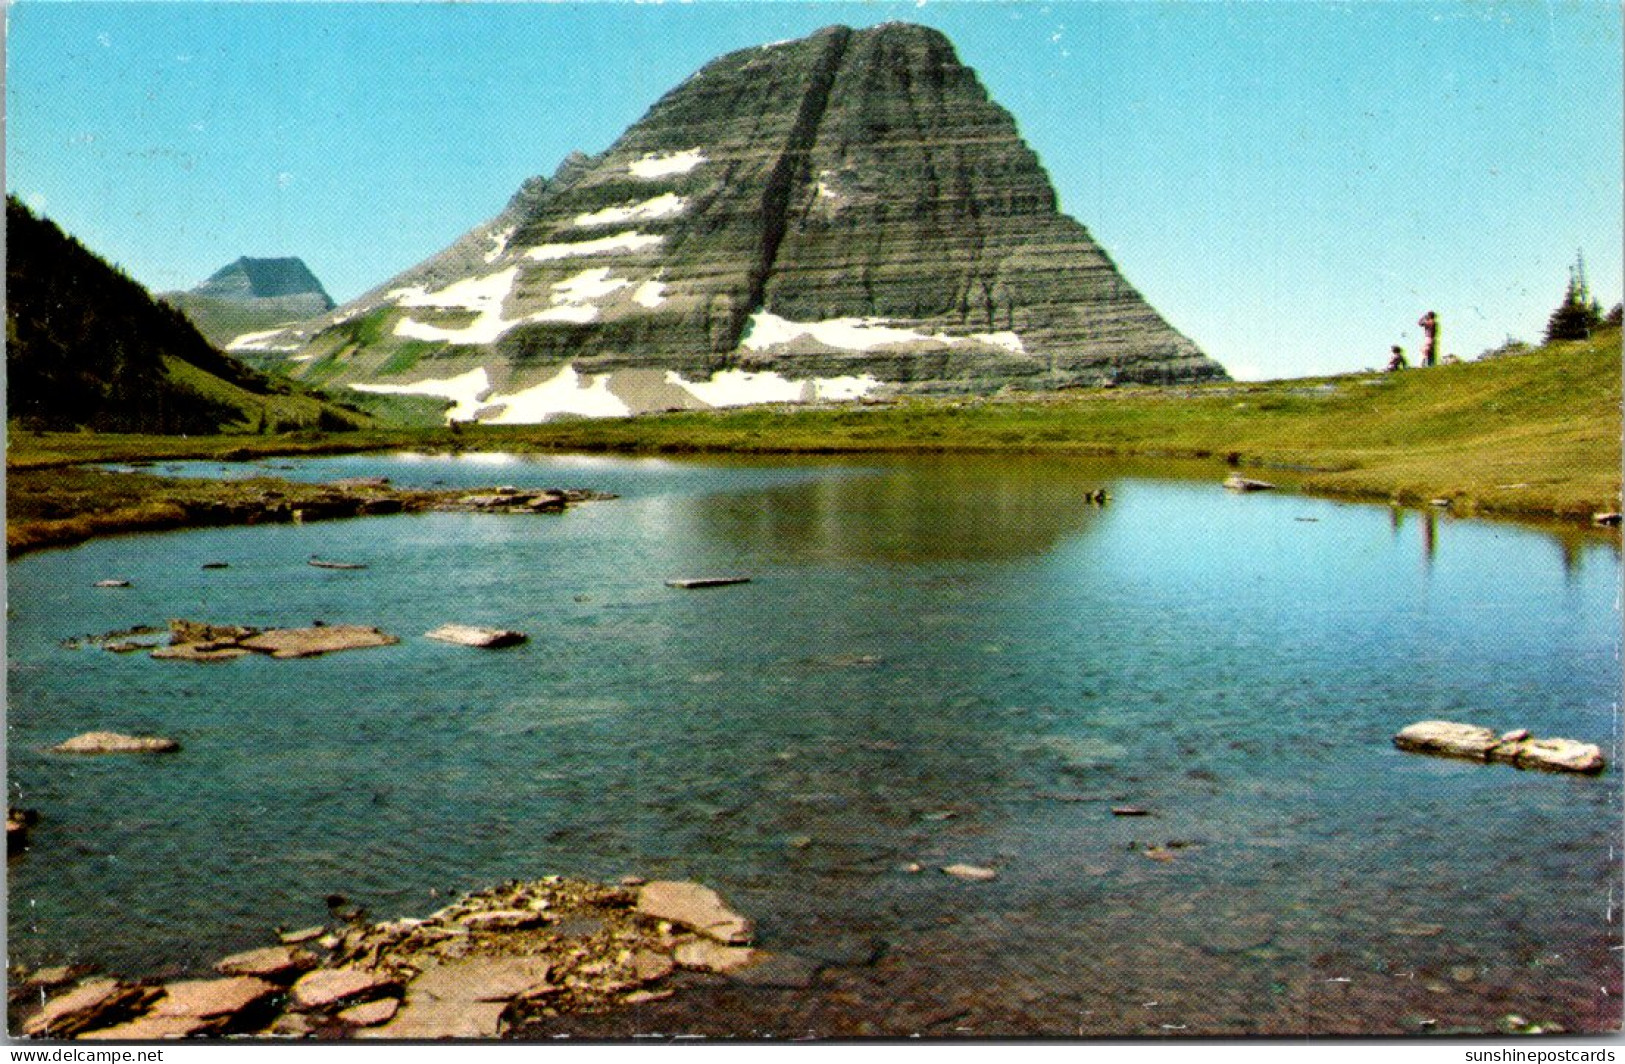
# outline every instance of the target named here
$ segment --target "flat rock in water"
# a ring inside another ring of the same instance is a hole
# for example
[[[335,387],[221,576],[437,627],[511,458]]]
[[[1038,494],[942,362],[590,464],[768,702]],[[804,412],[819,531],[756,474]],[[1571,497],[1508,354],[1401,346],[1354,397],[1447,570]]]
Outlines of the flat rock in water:
[[[52,999],[23,1023],[22,1032],[27,1037],[72,1038],[87,1030],[121,1021],[129,1014],[138,1010],[159,993],[158,989],[129,986],[110,978],[100,978],[87,981]]]
[[[409,984],[408,995],[413,1002],[428,1000],[444,1002],[505,1002],[524,995],[547,983],[551,967],[549,961],[527,956],[481,956],[446,962],[426,970]]]
[[[1237,474],[1231,474],[1222,484],[1227,489],[1239,492],[1249,492],[1269,490],[1274,490],[1277,486],[1270,482],[1243,477]]]
[[[1395,745],[1402,750],[1506,763],[1519,767],[1587,774],[1602,772],[1606,763],[1599,746],[1561,738],[1532,738],[1526,728],[1499,734],[1488,728],[1443,721],[1422,721],[1403,728],[1393,739]]]
[[[278,936],[280,942],[286,945],[297,945],[317,940],[323,936],[327,930],[324,926],[317,925],[307,928],[285,932],[280,932]]]
[[[666,586],[681,589],[701,589],[749,583],[752,578],[741,576],[684,578],[665,580]]]
[[[93,586],[97,588],[105,588],[109,589],[120,588],[128,588],[132,587],[131,581],[122,579],[108,579],[104,580],[96,581]]]
[[[353,1004],[387,995],[399,989],[399,983],[389,977],[358,969],[329,968],[314,970],[301,977],[291,988],[290,994],[293,1007],[303,1011],[326,1009],[341,1005]]]
[[[305,628],[272,629],[241,641],[239,645],[247,649],[268,654],[277,659],[302,658],[340,651],[393,645],[399,642],[398,638],[371,626],[339,624]]]
[[[1490,756],[1492,760],[1509,762],[1520,768],[1527,768],[1588,774],[1600,773],[1605,766],[1605,760],[1598,746],[1560,738],[1537,739],[1527,738],[1514,742],[1504,743],[1492,750]]]
[[[228,956],[216,963],[215,969],[223,974],[254,976],[273,981],[286,981],[315,967],[317,962],[316,957],[307,951],[283,945],[260,948]]]
[[[454,624],[447,624],[426,633],[426,637],[440,641],[478,648],[501,648],[525,643],[528,637],[525,633],[509,630]]]
[[[490,1039],[501,1034],[501,1018],[508,1005],[502,1002],[438,1001],[428,999],[408,998],[389,1023],[355,1032],[356,1037],[366,1039],[393,1039],[426,1041],[450,1039]]]
[[[758,951],[744,946],[727,946],[707,939],[697,938],[679,944],[673,954],[676,964],[685,968],[727,974],[754,963],[764,956]]]
[[[967,864],[958,863],[942,867],[941,871],[949,876],[974,881],[989,881],[997,878],[997,872],[989,868]]]
[[[679,881],[654,881],[640,888],[636,908],[640,914],[660,920],[666,920],[698,932],[725,944],[735,945],[749,942],[754,931],[750,921],[727,908],[717,893],[698,883]]]
[[[164,996],[150,1009],[153,1016],[221,1017],[234,1016],[264,1001],[280,989],[274,984],[249,975],[217,979],[188,980],[164,985]]]
[[[1500,742],[1499,734],[1491,729],[1446,721],[1423,721],[1408,726],[1395,735],[1393,741],[1396,747],[1403,750],[1483,760],[1487,759],[1490,750]]]
[[[181,745],[175,740],[156,737],[139,737],[104,731],[84,733],[69,739],[51,748],[55,753],[93,755],[123,753],[166,753],[178,751]]]

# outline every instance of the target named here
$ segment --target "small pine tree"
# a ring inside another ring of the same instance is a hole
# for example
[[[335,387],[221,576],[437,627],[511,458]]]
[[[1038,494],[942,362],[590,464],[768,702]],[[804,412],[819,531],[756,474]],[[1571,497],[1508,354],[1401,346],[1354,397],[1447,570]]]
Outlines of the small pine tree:
[[[1549,318],[1546,334],[1546,342],[1587,339],[1603,320],[1601,308],[1590,292],[1585,273],[1583,256],[1577,254],[1576,264],[1570,269],[1570,279],[1562,302]]]

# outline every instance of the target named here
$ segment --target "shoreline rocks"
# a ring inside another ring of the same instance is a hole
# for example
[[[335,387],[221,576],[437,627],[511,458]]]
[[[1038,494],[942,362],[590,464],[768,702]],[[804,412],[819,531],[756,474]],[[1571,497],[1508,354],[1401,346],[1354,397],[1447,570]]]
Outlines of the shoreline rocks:
[[[514,881],[463,897],[427,917],[323,928],[322,947],[272,945],[227,956],[213,966],[223,977],[157,982],[96,977],[75,982],[53,979],[58,992],[48,999],[40,982],[40,1003],[15,1026],[27,1037],[148,1040],[223,1036],[400,1039],[495,1038],[515,1025],[557,1015],[631,1007],[670,996],[690,971],[719,975],[750,986],[809,986],[823,966],[816,962],[748,947],[750,920],[728,909],[717,893],[697,883],[665,881],[634,889],[550,877],[530,882]]]
[[[1501,733],[1479,726],[1443,721],[1422,721],[1407,726],[1393,737],[1394,745],[1401,750],[1481,761],[1508,763],[1522,769],[1536,769],[1584,774],[1598,774],[1605,768],[1606,762],[1598,746],[1560,738],[1536,739],[1525,729]]]

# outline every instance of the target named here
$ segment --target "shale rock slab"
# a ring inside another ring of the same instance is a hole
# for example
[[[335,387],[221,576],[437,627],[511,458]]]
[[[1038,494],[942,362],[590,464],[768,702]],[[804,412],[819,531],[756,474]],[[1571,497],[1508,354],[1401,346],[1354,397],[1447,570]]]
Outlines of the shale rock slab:
[[[753,932],[752,922],[727,908],[716,892],[698,883],[679,881],[656,881],[644,885],[638,893],[637,910],[641,914],[683,926],[725,944],[736,945],[750,942]]]

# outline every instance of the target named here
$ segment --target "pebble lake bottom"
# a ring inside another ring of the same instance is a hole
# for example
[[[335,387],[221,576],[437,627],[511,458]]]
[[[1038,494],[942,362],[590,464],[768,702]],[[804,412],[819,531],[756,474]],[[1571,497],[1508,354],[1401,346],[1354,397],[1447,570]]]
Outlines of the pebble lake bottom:
[[[612,882],[623,874],[704,881],[759,924],[758,944],[825,965],[808,988],[749,987],[710,977],[637,1009],[554,1020],[520,1035],[1125,1036],[1404,1034],[1498,1031],[1510,1015],[1579,1034],[1619,1026],[1619,542],[1608,534],[1483,522],[1275,493],[1225,493],[1214,470],[1053,459],[939,457],[835,462],[398,455],[156,469],[161,473],[326,479],[383,475],[404,486],[588,487],[622,495],[543,517],[438,514],[115,537],[10,563],[9,774],[11,803],[41,811],[29,851],[9,861],[10,963],[87,962],[119,975],[178,975],[325,918],[324,896],[342,893],[380,918],[430,913],[449,894],[553,873]],[[177,617],[256,626],[369,623],[401,637],[400,644],[298,661],[171,662],[62,645],[65,639]],[[1599,742],[1611,764],[1601,777],[1575,777],[1400,753],[1391,735],[1427,718]],[[183,745],[173,756],[72,758],[45,748],[95,728],[170,737]],[[525,630],[524,646],[486,652],[421,637],[449,621]],[[679,591],[666,579],[748,574],[749,584]],[[997,879],[969,882],[938,871],[957,862],[996,869]],[[309,555],[366,563],[366,570],[316,570]]]

